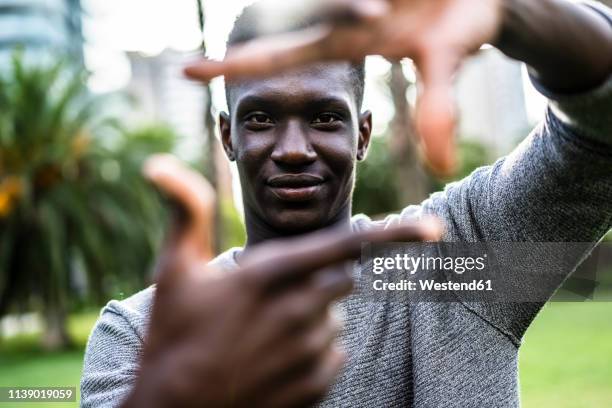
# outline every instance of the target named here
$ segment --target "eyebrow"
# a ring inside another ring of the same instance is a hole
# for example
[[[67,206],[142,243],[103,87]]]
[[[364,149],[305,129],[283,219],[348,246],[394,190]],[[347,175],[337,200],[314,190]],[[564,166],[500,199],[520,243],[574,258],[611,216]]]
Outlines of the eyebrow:
[[[237,115],[241,115],[245,110],[262,109],[287,109],[287,104],[286,100],[288,96],[275,93],[268,95],[248,95],[236,101],[235,108]],[[345,99],[339,97],[326,95],[322,96],[313,95],[312,98],[308,98],[305,104],[300,108],[304,110],[311,109],[313,106],[332,107],[350,112],[350,102]]]

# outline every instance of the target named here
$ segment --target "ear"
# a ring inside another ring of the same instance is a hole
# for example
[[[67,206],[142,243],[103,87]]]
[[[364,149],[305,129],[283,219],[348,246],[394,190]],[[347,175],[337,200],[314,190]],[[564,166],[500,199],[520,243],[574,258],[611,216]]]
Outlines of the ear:
[[[370,142],[372,130],[372,114],[370,111],[366,111],[360,115],[359,120],[359,137],[357,151],[357,160],[361,161],[365,159],[368,149]]]
[[[231,139],[231,117],[226,112],[221,112],[219,116],[219,125],[221,140],[222,144],[227,156],[230,161],[235,161],[235,155]]]

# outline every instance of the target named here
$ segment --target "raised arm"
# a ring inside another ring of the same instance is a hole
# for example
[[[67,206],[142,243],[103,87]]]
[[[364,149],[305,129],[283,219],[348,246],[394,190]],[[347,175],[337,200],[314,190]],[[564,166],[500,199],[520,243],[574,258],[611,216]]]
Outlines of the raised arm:
[[[450,185],[445,191],[431,198],[439,205],[448,200],[450,204],[445,216],[464,227],[455,228],[455,239],[468,240],[553,241],[596,242],[612,227],[612,12],[606,8],[572,4],[563,0],[546,0],[539,2],[506,0],[502,33],[498,42],[500,49],[513,57],[520,57],[529,64],[535,84],[551,100],[545,120],[509,155],[492,166],[480,169],[464,181]]]
[[[513,0],[504,2],[503,25],[497,44],[507,55],[527,61],[536,86],[551,100],[545,120],[509,155],[490,166],[479,169],[463,181],[451,184],[442,192],[435,194],[419,208],[411,207],[402,213],[403,220],[410,220],[417,210],[436,215],[445,221],[447,234],[443,240],[454,241],[553,242],[593,242],[593,247],[612,226],[612,15],[608,8],[572,4],[561,0],[547,0],[540,2]],[[543,303],[503,304],[471,304],[467,306],[495,326],[505,331],[517,344]]]
[[[544,87],[553,92],[569,94],[593,89],[607,79],[612,71],[612,18],[605,15],[610,12],[602,6],[594,3],[580,4],[572,3],[566,0],[543,0],[539,1],[521,0],[504,0],[502,4],[502,24],[495,45],[506,54],[527,64],[533,77]]]
[[[491,166],[479,169],[465,180],[451,185],[424,203],[424,211],[438,214],[447,221],[449,240],[524,242],[591,242],[593,247],[612,226],[612,82],[610,60],[612,53],[612,17],[608,9],[593,10],[583,5],[572,5],[563,1],[549,0],[540,3],[551,6],[549,25],[541,9],[531,7],[530,2],[512,1],[518,9],[507,11],[508,20],[500,41],[502,50],[513,56],[520,56],[531,64],[531,72],[537,86],[550,100],[545,120],[514,151]],[[474,311],[497,327],[501,328],[518,343],[544,302],[505,304],[466,304]],[[582,259],[576,256],[575,265]]]
[[[485,43],[496,43],[506,53],[527,63],[543,85],[560,92],[574,92],[588,89],[604,81],[612,66],[612,34],[603,17],[588,9],[565,0],[481,0],[337,0],[312,1],[313,9],[302,7],[301,12],[324,23],[302,32],[267,36],[270,32],[262,31],[263,38],[229,50],[224,62],[203,61],[186,68],[188,76],[205,81],[223,74],[229,80],[246,76],[268,75],[313,61],[345,59],[356,60],[370,54],[378,54],[394,59],[409,57],[415,61],[421,77],[416,119],[417,128],[430,164],[434,170],[445,174],[453,168],[455,160],[452,138],[454,123],[454,112],[451,92],[453,75],[465,57],[476,51]],[[261,9],[262,15],[278,12],[278,8]]]

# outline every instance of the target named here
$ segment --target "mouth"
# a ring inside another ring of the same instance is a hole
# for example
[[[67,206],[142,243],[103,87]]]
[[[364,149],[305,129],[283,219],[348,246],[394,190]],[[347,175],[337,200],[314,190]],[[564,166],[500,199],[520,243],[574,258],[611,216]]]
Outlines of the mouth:
[[[293,202],[302,202],[314,199],[320,193],[326,180],[322,177],[310,174],[283,174],[285,175],[273,176],[267,180],[267,184],[273,194],[282,201]]]

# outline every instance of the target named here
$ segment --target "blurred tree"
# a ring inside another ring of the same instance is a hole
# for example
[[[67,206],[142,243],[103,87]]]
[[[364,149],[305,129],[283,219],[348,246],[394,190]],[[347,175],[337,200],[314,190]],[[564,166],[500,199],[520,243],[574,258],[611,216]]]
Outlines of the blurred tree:
[[[406,95],[412,85],[405,76],[401,62],[392,62],[386,81],[389,96],[394,108],[394,114],[390,122],[386,133],[382,135],[376,135],[372,139],[367,159],[359,165],[358,174],[353,204],[355,212],[361,212],[374,216],[381,216],[390,212],[399,210],[409,204],[417,204],[424,200],[430,192],[431,184],[430,178],[424,170],[418,152],[418,140],[412,121],[412,109]]]
[[[353,209],[355,213],[362,213],[377,217],[383,216],[391,212],[397,211],[410,204],[418,204],[422,201],[412,202],[406,202],[396,181],[397,175],[396,168],[389,165],[391,153],[389,147],[387,135],[380,135],[372,138],[367,159],[359,164],[353,202]],[[453,179],[459,180],[471,174],[474,170],[491,162],[492,154],[484,144],[474,141],[460,139],[458,145],[459,167]],[[428,181],[429,188],[426,194],[443,189],[449,180],[432,179]]]
[[[212,99],[212,90],[209,84],[204,84],[204,110],[203,115],[205,134],[204,174],[214,188],[217,199],[216,204],[214,234],[215,238],[215,249],[217,253],[226,250],[233,246],[240,246],[244,244],[246,238],[242,223],[233,202],[232,187],[232,181],[227,160],[215,131],[216,124]],[[206,55],[207,49],[204,33],[205,31],[206,17],[202,0],[197,0],[199,23],[202,38],[200,48],[202,55]]]
[[[396,175],[393,166],[389,166],[389,151],[386,136],[375,136],[371,140],[367,159],[360,163],[358,167],[356,184],[353,199],[353,212],[367,214],[371,216],[377,216],[401,209],[402,204],[395,177]]]
[[[141,160],[155,152],[165,152],[172,148],[174,136],[168,129],[158,128],[126,133],[120,130],[116,122],[100,116],[102,100],[88,94],[82,73],[71,70],[65,61],[42,67],[25,67],[20,56],[15,55],[11,69],[0,80],[0,316],[18,310],[38,310],[43,313],[46,324],[45,345],[49,348],[67,347],[70,343],[64,323],[68,311],[80,301],[94,300],[99,303],[122,290],[136,290],[142,288],[161,234],[163,214],[161,205],[155,192],[140,175]],[[113,143],[103,136],[116,135]]]
[[[454,175],[452,180],[460,180],[470,175],[475,170],[480,167],[490,164],[493,159],[493,155],[490,149],[484,144],[478,141],[471,139],[459,138],[458,142],[457,151],[459,159],[459,166]],[[439,191],[444,188],[449,180],[442,180],[438,179],[432,181],[432,184],[434,191]]]
[[[389,76],[388,85],[394,108],[394,116],[390,123],[389,148],[390,155],[395,175],[394,179],[396,183],[401,203],[405,205],[419,203],[427,197],[430,189],[429,177],[424,170],[418,152],[418,138],[412,122],[412,109],[407,98],[407,92],[413,84],[409,82],[404,73],[402,63],[394,60],[391,65]]]

